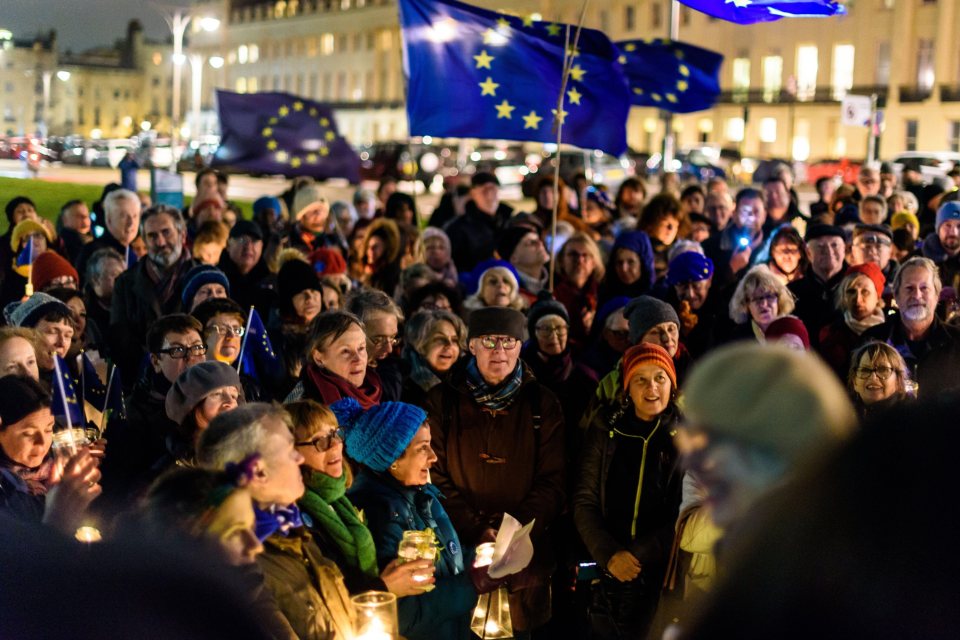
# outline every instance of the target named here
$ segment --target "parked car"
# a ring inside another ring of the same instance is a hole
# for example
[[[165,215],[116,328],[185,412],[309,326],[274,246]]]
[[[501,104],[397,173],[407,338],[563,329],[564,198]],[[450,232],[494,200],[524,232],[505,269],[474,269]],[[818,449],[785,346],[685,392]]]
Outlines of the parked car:
[[[938,152],[906,152],[899,154],[892,159],[891,164],[894,173],[898,181],[905,166],[909,166],[919,169],[926,183],[936,178],[944,177],[948,171],[960,162],[960,152],[940,151]]]
[[[813,185],[821,178],[839,178],[844,183],[851,184],[855,183],[859,174],[862,163],[858,161],[854,161],[844,158],[842,159],[824,159],[808,164],[806,168],[806,183]]]

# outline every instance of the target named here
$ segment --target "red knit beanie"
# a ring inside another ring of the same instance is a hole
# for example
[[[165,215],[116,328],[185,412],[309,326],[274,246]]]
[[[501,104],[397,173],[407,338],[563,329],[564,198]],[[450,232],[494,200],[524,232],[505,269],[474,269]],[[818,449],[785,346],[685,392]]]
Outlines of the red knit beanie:
[[[875,285],[877,295],[882,297],[886,281],[885,277],[878,265],[872,262],[867,262],[859,265],[849,266],[845,275],[850,275],[854,273],[858,273],[863,275],[870,279]]]
[[[48,250],[37,257],[33,263],[32,272],[32,280],[35,290],[42,291],[55,279],[62,276],[71,276],[79,287],[79,275],[75,268],[65,259],[55,252]]]
[[[642,343],[627,349],[623,356],[623,383],[625,392],[629,387],[630,380],[638,367],[647,364],[654,364],[665,370],[671,381],[673,390],[677,389],[677,380],[675,366],[673,360],[665,349],[656,344]]]

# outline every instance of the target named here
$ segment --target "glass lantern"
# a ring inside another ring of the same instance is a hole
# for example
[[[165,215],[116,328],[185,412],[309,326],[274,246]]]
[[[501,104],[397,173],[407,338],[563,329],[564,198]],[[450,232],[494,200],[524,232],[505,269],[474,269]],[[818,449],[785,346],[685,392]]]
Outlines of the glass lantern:
[[[488,640],[514,638],[509,603],[509,593],[506,587],[502,586],[491,593],[481,595],[473,613],[471,624],[471,631],[481,639]]]
[[[437,557],[438,549],[436,536],[430,528],[422,531],[414,530],[404,531],[398,549],[398,558],[402,564],[422,559],[435,562]],[[426,581],[429,576],[415,575],[414,581]],[[429,592],[435,587],[431,584],[421,587],[425,592]]]
[[[387,592],[369,591],[352,597],[351,600],[356,614],[355,633],[354,640],[396,640],[399,636],[399,631],[397,607],[397,600],[395,595]]]

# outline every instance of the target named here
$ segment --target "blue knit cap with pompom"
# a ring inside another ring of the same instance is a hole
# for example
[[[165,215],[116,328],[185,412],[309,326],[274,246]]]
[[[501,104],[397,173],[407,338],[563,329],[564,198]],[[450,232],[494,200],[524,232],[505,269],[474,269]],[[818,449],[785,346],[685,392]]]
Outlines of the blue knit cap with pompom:
[[[427,415],[424,410],[416,406],[401,402],[384,402],[365,411],[354,398],[345,398],[329,405],[345,434],[345,444],[349,457],[377,472],[383,472],[402,455],[420,427],[425,422]]]

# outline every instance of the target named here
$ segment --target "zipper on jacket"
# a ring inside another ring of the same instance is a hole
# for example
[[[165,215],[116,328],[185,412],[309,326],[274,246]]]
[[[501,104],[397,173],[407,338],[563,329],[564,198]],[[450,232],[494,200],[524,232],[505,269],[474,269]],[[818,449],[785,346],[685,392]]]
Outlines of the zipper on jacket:
[[[643,445],[639,475],[635,499],[634,511],[631,526],[631,541],[636,538],[637,521],[638,517],[644,477],[645,465],[647,457],[648,445],[657,431],[660,425],[660,418],[657,423],[647,438],[642,437],[644,436],[623,434],[629,437],[639,438],[643,441]]]

